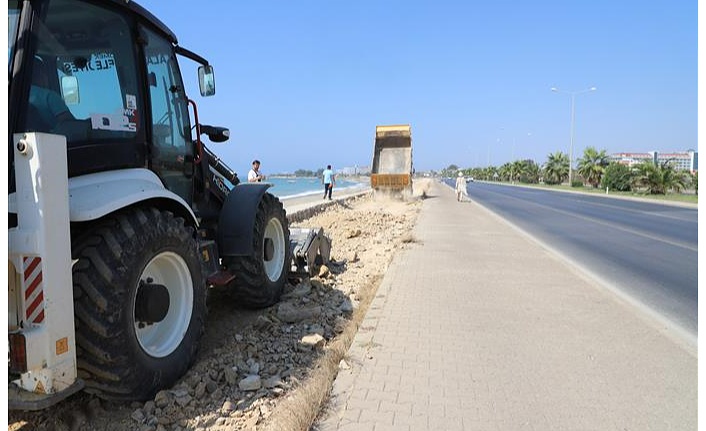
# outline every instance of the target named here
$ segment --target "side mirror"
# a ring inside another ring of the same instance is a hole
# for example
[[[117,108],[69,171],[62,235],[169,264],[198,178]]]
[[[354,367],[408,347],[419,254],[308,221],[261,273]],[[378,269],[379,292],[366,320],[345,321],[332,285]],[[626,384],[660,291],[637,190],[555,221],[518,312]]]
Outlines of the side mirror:
[[[201,134],[206,134],[211,141],[218,143],[227,141],[230,137],[230,133],[229,129],[222,127],[218,127],[206,125],[200,125]]]
[[[73,76],[63,76],[61,79],[61,91],[64,102],[68,105],[75,105],[79,104],[80,99],[79,94],[79,88],[78,81],[77,77]]]
[[[210,66],[200,66],[198,69],[199,85],[201,96],[207,97],[215,94],[215,77],[213,67],[209,65]]]

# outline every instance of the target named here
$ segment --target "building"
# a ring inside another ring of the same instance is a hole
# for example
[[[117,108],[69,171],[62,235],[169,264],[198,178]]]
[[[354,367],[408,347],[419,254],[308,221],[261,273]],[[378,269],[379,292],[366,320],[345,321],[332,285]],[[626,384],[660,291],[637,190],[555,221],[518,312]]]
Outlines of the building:
[[[357,166],[357,165],[353,167],[345,167],[338,170],[338,172],[342,175],[356,176],[357,175],[370,175],[370,166]]]
[[[684,170],[693,173],[698,171],[698,151],[689,150],[684,152],[660,152],[654,151],[642,153],[614,153],[609,155],[609,161],[631,166],[641,163],[646,160],[652,161],[653,163],[660,164],[670,161],[677,170]]]

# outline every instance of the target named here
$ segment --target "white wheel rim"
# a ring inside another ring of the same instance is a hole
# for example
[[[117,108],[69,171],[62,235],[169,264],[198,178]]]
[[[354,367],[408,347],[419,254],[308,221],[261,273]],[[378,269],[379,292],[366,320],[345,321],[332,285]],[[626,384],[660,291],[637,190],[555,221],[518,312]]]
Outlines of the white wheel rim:
[[[153,357],[164,357],[176,350],[181,343],[187,331],[191,318],[194,300],[193,293],[193,281],[187,264],[183,258],[174,252],[163,252],[154,257],[147,265],[142,274],[141,282],[151,278],[153,283],[165,286],[169,293],[169,308],[166,316],[162,321],[146,325],[133,319],[135,334],[140,345],[147,354]]]
[[[273,282],[278,280],[282,272],[284,266],[285,248],[285,239],[282,225],[279,220],[275,218],[271,218],[268,223],[265,229],[263,247],[269,238],[273,245],[273,253],[271,261],[266,260],[264,250],[263,251],[263,257],[265,272],[269,280]]]

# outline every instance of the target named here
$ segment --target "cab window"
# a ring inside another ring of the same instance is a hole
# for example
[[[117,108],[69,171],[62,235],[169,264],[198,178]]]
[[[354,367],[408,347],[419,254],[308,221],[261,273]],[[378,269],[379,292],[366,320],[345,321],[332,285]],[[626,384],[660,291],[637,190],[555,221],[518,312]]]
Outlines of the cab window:
[[[193,160],[193,149],[187,99],[173,47],[171,43],[149,29],[141,29],[145,42],[144,48],[151,109],[151,137],[152,145],[151,164],[152,170],[158,174],[168,188],[189,202],[191,201],[192,183],[190,179],[194,163],[186,163]]]
[[[135,140],[142,129],[142,103],[138,87],[135,51],[129,23],[124,16],[112,10],[81,2],[60,0],[52,0],[42,13],[41,19],[33,21],[32,30],[37,42],[35,53],[29,64],[32,78],[25,120],[25,130],[61,134],[67,136],[67,145],[88,141],[96,143],[102,140]]]

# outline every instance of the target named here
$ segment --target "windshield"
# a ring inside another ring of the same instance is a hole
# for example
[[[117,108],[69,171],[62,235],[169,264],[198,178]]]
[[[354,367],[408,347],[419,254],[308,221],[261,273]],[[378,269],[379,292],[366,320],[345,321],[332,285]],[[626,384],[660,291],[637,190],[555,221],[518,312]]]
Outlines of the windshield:
[[[20,12],[19,1],[8,1],[8,63],[10,64],[12,57],[13,59],[15,45],[17,36],[17,30],[20,16]]]
[[[119,12],[85,2],[62,0],[52,0],[45,4],[40,18],[32,20],[32,33],[36,42],[31,48],[32,56],[25,59],[27,68],[31,71],[31,85],[23,123],[19,127],[24,131],[35,131],[65,135],[69,147],[78,142],[94,142],[102,140],[135,140],[140,130],[143,107],[140,95],[134,47],[130,37],[132,32],[129,18]]]

